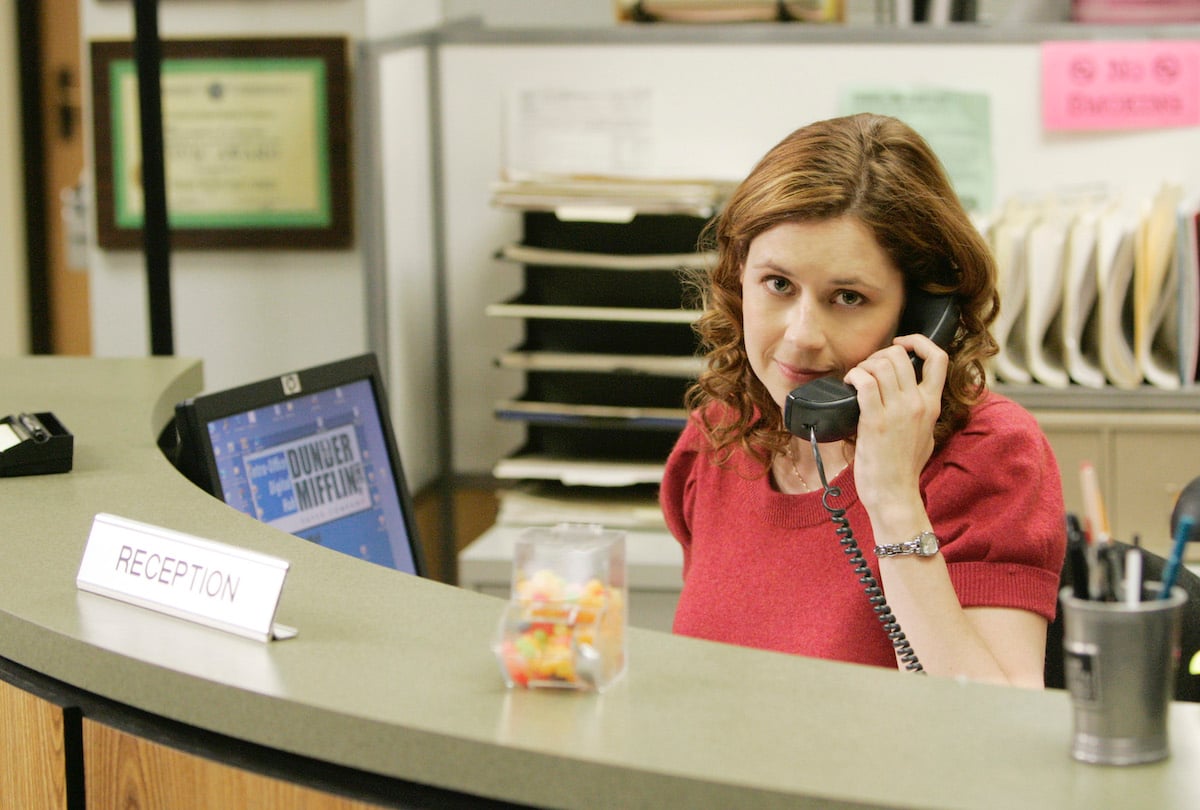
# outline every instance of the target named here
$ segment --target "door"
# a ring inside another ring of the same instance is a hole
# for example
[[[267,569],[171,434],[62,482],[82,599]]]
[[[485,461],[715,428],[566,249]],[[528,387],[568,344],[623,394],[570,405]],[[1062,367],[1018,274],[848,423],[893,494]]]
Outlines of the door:
[[[25,109],[38,112],[35,120],[27,122],[24,130],[27,171],[27,201],[37,209],[27,211],[29,247],[32,345],[35,351],[72,355],[91,354],[90,307],[86,259],[87,189],[83,188],[85,159],[81,90],[82,54],[78,0],[38,0],[21,4],[23,45],[21,53]]]

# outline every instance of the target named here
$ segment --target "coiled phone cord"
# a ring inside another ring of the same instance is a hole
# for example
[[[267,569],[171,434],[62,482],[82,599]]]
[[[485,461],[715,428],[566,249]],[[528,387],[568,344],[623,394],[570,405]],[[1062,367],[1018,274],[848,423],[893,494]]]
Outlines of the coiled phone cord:
[[[883,593],[864,558],[857,541],[854,537],[845,510],[832,505],[830,499],[841,495],[841,489],[828,483],[817,441],[815,426],[810,431],[810,440],[822,488],[822,505],[830,515],[844,552],[863,586],[865,593],[905,669],[914,672],[924,674],[923,668],[888,604]]]

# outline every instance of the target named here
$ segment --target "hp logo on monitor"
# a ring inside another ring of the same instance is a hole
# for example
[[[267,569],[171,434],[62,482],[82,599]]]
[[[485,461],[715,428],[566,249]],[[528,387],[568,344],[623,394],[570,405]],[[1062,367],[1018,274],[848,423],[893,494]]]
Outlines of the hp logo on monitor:
[[[280,379],[284,395],[290,396],[301,392],[301,383],[298,373],[291,373],[282,376]]]

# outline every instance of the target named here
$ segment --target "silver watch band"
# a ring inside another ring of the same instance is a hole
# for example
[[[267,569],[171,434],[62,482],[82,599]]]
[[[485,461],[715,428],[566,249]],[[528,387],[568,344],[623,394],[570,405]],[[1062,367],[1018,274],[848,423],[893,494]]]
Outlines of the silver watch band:
[[[896,544],[882,544],[875,547],[876,556],[880,558],[905,555],[914,555],[922,557],[928,557],[937,554],[939,550],[939,542],[937,536],[931,531],[923,531],[911,540]]]

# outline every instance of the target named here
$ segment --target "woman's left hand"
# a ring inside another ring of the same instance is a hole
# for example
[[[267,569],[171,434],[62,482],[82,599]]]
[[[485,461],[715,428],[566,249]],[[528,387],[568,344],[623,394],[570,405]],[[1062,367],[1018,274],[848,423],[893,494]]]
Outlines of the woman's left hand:
[[[855,482],[858,493],[873,520],[889,520],[889,514],[901,521],[914,506],[923,511],[919,491],[919,477],[934,448],[933,429],[940,414],[941,395],[948,367],[948,355],[924,334],[897,336],[891,346],[878,350],[845,375],[844,381],[855,388],[861,411],[854,454]],[[918,381],[909,352],[916,354],[923,362],[921,377]]]

